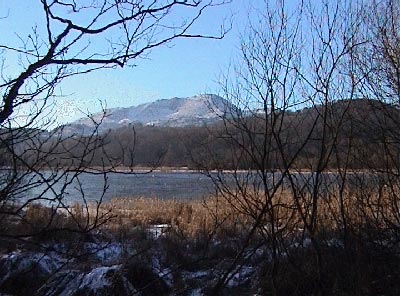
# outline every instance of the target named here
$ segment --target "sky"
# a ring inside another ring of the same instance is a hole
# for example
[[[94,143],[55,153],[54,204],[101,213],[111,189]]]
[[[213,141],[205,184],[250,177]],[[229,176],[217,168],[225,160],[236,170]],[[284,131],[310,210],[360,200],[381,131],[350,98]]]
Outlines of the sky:
[[[218,34],[220,25],[224,22],[232,24],[232,28],[222,40],[198,39],[178,39],[165,46],[156,48],[144,59],[135,60],[136,67],[103,70],[70,78],[62,82],[59,90],[63,96],[57,99],[58,117],[58,123],[70,122],[83,116],[82,111],[96,112],[100,110],[102,101],[108,108],[132,106],[157,100],[175,97],[186,97],[204,93],[219,93],[218,81],[220,76],[225,74],[233,59],[238,55],[239,41],[239,34],[246,25],[249,1],[239,0],[234,0],[230,3],[210,9],[203,15],[196,26],[196,31],[208,34]],[[24,36],[30,33],[35,24],[40,25],[39,15],[41,9],[34,4],[40,0],[18,1],[8,1],[0,0],[0,29],[3,33],[3,40],[16,38],[17,34]]]

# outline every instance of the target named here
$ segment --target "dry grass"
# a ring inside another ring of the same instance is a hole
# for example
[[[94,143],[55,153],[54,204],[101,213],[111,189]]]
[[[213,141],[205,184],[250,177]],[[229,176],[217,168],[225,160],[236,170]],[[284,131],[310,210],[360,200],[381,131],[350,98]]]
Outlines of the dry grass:
[[[257,219],[261,217],[259,228],[268,235],[271,231],[270,225],[273,221],[276,232],[283,237],[296,233],[305,228],[304,220],[309,221],[311,218],[312,196],[311,192],[294,195],[290,190],[277,191],[274,196],[267,196],[260,192],[226,197],[210,197],[204,200],[178,200],[147,198],[116,198],[102,205],[100,211],[111,211],[115,216],[107,227],[111,230],[117,230],[122,226],[146,226],[160,224],[167,224],[178,233],[186,237],[195,237],[201,234],[213,234],[221,236],[234,236],[242,233],[249,229]],[[338,190],[333,189],[329,192],[319,193],[317,203],[318,207],[316,219],[317,231],[336,233],[344,228],[344,223],[347,228],[357,231],[371,225],[377,229],[384,229],[396,224],[400,216],[396,201],[400,193],[392,188],[371,188],[360,190],[344,190],[340,195]]]
[[[316,226],[314,235],[319,242],[320,252],[323,259],[320,271],[316,260],[314,246],[305,243],[309,235],[304,223],[311,221],[313,198],[312,192],[295,192],[285,189],[270,195],[259,192],[244,192],[240,194],[222,197],[213,196],[203,200],[178,200],[147,198],[116,198],[101,205],[97,214],[95,205],[90,205],[89,209],[77,204],[70,209],[70,214],[64,212],[55,212],[48,208],[36,205],[30,206],[21,219],[20,224],[14,222],[15,229],[43,229],[62,226],[77,229],[76,223],[83,225],[104,214],[110,219],[100,229],[110,236],[105,238],[116,239],[128,249],[133,246],[135,250],[147,250],[142,254],[144,262],[150,262],[151,254],[159,256],[165,266],[178,266],[177,271],[194,271],[214,268],[218,266],[222,269],[237,255],[243,245],[241,238],[245,237],[255,222],[259,222],[253,240],[246,246],[256,251],[261,240],[263,249],[271,253],[272,247],[271,241],[275,239],[279,249],[285,250],[279,260],[281,268],[277,271],[271,271],[270,261],[256,259],[252,261],[262,272],[254,276],[259,278],[259,283],[265,284],[265,291],[271,291],[270,275],[274,272],[277,282],[278,295],[297,294],[292,291],[302,291],[303,295],[314,294],[317,273],[321,272],[325,278],[325,291],[344,291],[344,295],[354,295],[354,291],[365,289],[372,295],[389,285],[393,285],[397,289],[394,269],[399,260],[389,245],[388,238],[398,238],[400,233],[395,234],[400,216],[397,205],[400,191],[388,186],[376,187],[371,186],[354,190],[345,189],[341,194],[338,188],[318,192]],[[156,241],[146,232],[152,225],[169,224],[168,235]],[[332,241],[344,242],[343,229],[350,232],[349,244],[332,245]],[[77,240],[63,235],[62,239],[71,240],[75,245]],[[216,240],[216,244],[207,244],[211,237]],[[353,276],[361,272],[363,276]],[[174,276],[179,277],[179,273],[175,272]],[[379,242],[383,243],[376,247]]]
[[[270,236],[272,232],[282,238],[298,234],[305,229],[305,223],[311,220],[312,193],[294,193],[286,189],[278,191],[272,196],[266,195],[262,192],[247,192],[243,195],[235,195],[222,197],[213,196],[203,200],[185,200],[146,198],[116,198],[102,204],[97,213],[97,206],[90,205],[88,209],[78,204],[69,209],[69,213],[64,210],[59,211],[38,205],[30,205],[26,210],[23,215],[8,217],[9,223],[2,223],[2,232],[15,234],[32,233],[55,229],[84,230],[90,228],[93,223],[101,221],[106,222],[101,228],[107,232],[116,233],[133,229],[138,227],[143,228],[159,224],[167,224],[173,232],[185,238],[197,238],[201,236],[213,236],[220,239],[236,237],[244,234],[258,221],[258,233],[265,236]],[[371,187],[360,190],[344,190],[341,194],[333,188],[329,192],[325,192],[318,195],[318,208],[316,220],[316,230],[325,233],[329,232],[333,235],[345,227],[357,232],[372,226],[376,230],[386,230],[398,224],[400,217],[399,205],[397,201],[400,194],[399,190],[387,187],[375,188]]]
[[[220,232],[226,230],[228,224],[230,229],[234,224],[244,220],[244,215],[241,220],[232,208],[225,200],[215,197],[204,200],[189,200],[185,201],[166,199],[165,200],[154,198],[116,198],[102,205],[101,211],[111,211],[115,217],[107,227],[112,230],[117,230],[122,226],[139,226],[146,227],[151,225],[164,224],[170,225],[171,229],[183,236],[188,237],[194,237],[200,234],[210,234],[217,231]]]

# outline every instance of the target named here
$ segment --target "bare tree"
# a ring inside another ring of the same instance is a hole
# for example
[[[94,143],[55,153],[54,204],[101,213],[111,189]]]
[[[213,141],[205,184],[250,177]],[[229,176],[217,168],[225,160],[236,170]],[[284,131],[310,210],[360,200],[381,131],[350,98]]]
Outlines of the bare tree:
[[[237,80],[226,79],[222,84],[224,96],[238,107],[223,117],[224,129],[214,137],[228,143],[233,164],[233,172],[208,172],[216,185],[220,194],[238,214],[249,217],[238,238],[240,242],[236,258],[223,267],[224,272],[215,286],[214,293],[220,291],[226,284],[244,266],[250,264],[258,249],[264,253],[265,260],[261,275],[267,289],[274,295],[286,295],[302,289],[303,281],[307,281],[306,293],[324,295],[334,288],[329,280],[328,257],[324,251],[329,244],[330,234],[336,233],[341,237],[346,228],[349,211],[344,196],[350,168],[349,155],[353,153],[354,139],[351,127],[346,138],[343,131],[350,126],[354,115],[353,99],[359,99],[362,80],[357,74],[354,53],[368,41],[360,33],[363,20],[362,13],[363,4],[352,1],[324,1],[318,5],[311,1],[299,1],[296,5],[283,1],[265,1],[261,7],[256,7],[249,26],[241,45],[242,60],[234,74]],[[288,282],[295,281],[292,276],[286,279],[287,266],[292,263],[300,280],[291,291]],[[309,249],[311,254],[308,267],[296,263],[298,253],[306,255]]]
[[[31,32],[15,32],[19,38],[1,41],[0,48],[3,56],[0,89],[2,97],[0,107],[0,146],[1,152],[0,201],[1,237],[5,239],[16,239],[25,243],[32,242],[32,237],[63,231],[85,234],[105,223],[111,217],[109,212],[100,212],[99,208],[107,185],[107,171],[113,171],[117,164],[111,155],[105,153],[106,137],[99,135],[99,127],[107,114],[100,118],[93,118],[93,130],[86,138],[63,133],[63,128],[54,130],[57,114],[54,103],[64,80],[72,76],[85,74],[102,69],[132,66],[138,58],[144,57],[152,50],[179,38],[204,38],[221,39],[227,31],[223,26],[209,35],[194,30],[194,25],[207,10],[224,3],[224,1],[89,1],[81,2],[65,0],[41,0],[33,4],[41,12],[37,16],[37,24],[31,24]],[[81,177],[83,173],[87,172],[103,174],[103,194],[90,206]],[[36,225],[27,211],[38,209],[37,203],[48,206],[43,215],[38,214],[43,220]],[[91,159],[102,152],[103,166],[96,171],[90,170]],[[0,22],[7,28],[9,17],[5,16]],[[67,198],[72,188],[75,195],[73,201]],[[76,201],[81,205],[74,209],[70,206]],[[122,147],[123,151],[132,151],[133,147]],[[10,72],[9,64],[13,66]]]
[[[399,2],[387,0],[383,1],[370,1],[364,14],[363,29],[361,38],[368,41],[360,48],[354,52],[357,74],[362,81],[361,94],[370,100],[374,115],[372,119],[376,137],[376,145],[379,149],[379,165],[374,167],[375,185],[376,195],[372,197],[364,196],[364,201],[370,210],[365,212],[365,220],[370,220],[382,235],[378,241],[384,240],[390,242],[387,246],[396,247],[396,241],[399,235],[398,231],[399,211],[399,152],[400,136],[398,130],[400,122],[400,115],[398,111],[399,103],[400,85],[399,50],[398,43],[400,39],[399,25],[400,9]]]

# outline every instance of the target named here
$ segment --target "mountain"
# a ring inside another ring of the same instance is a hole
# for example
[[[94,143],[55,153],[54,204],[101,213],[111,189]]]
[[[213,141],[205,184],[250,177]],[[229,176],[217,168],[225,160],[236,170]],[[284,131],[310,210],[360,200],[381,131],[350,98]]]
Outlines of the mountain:
[[[144,125],[153,126],[159,126],[180,127],[193,125],[193,127],[215,122],[221,118],[224,114],[229,114],[230,110],[235,110],[234,106],[226,100],[219,96],[212,94],[207,94],[203,95],[191,96],[193,97],[164,99],[153,102],[125,108],[116,108],[108,109],[103,112],[97,113],[90,117],[80,119],[63,127],[63,134],[90,134],[96,124],[102,122],[99,128],[100,133],[110,129],[114,129],[134,123],[135,124],[139,123]]]

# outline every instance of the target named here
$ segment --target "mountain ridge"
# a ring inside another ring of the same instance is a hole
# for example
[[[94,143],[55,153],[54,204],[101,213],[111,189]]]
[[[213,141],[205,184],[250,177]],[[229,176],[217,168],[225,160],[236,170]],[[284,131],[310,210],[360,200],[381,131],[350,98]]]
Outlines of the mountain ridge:
[[[128,107],[120,107],[103,110],[105,112],[98,112],[89,117],[79,119],[69,124],[63,126],[63,133],[72,134],[79,134],[83,135],[92,133],[94,127],[101,122],[99,129],[99,133],[103,132],[132,124],[139,124],[153,126],[181,127],[186,126],[199,126],[215,122],[232,110],[236,108],[235,106],[220,96],[213,94],[202,94],[183,98],[175,97],[168,99],[161,99],[153,102],[136,105]]]

